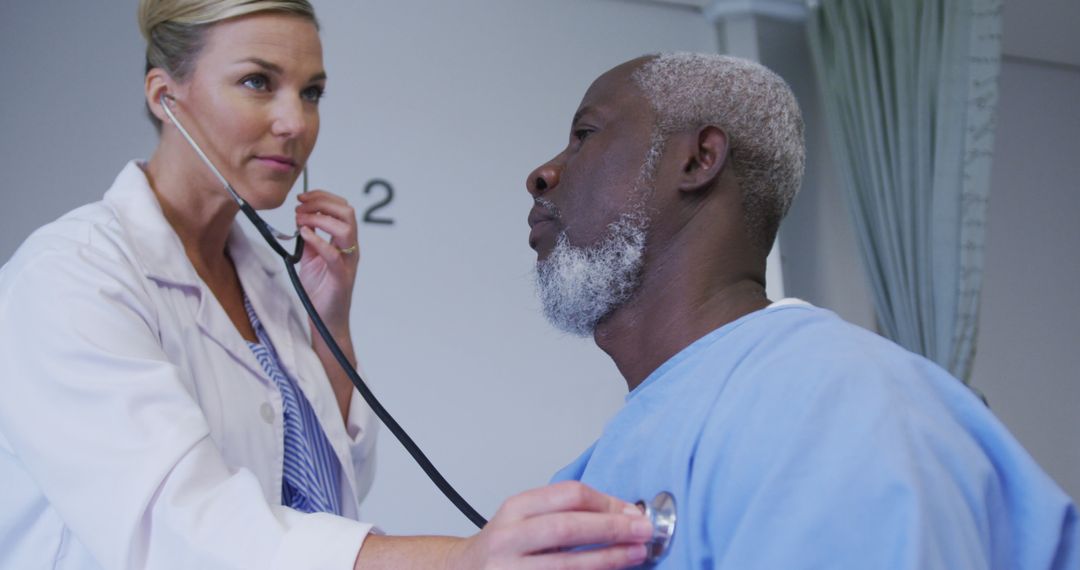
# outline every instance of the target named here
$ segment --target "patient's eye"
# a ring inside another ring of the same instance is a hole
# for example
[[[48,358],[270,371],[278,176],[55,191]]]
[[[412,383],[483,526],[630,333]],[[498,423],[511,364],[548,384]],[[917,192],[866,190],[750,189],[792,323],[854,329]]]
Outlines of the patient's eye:
[[[572,134],[574,138],[580,142],[582,142],[595,131],[591,129],[585,128],[580,128],[574,130]]]

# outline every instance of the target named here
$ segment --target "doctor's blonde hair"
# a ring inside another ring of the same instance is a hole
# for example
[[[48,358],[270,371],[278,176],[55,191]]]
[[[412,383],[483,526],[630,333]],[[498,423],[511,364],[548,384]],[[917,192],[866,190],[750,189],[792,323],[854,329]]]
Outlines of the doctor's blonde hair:
[[[161,68],[178,81],[185,81],[193,71],[195,63],[204,44],[207,30],[215,23],[232,18],[259,13],[275,12],[295,15],[309,20],[318,27],[314,9],[308,0],[139,0],[137,17],[140,30],[147,43],[145,73],[155,68]],[[150,112],[151,118],[160,129],[160,121]]]

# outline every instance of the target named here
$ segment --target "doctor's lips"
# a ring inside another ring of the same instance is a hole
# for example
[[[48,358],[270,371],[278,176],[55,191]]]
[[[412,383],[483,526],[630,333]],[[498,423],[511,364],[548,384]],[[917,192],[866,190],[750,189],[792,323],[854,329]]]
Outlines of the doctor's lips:
[[[262,163],[276,170],[289,172],[297,168],[297,161],[287,156],[275,155],[263,155],[254,157]]]
[[[553,225],[558,219],[558,217],[553,204],[537,200],[534,206],[530,211],[528,218],[528,223],[531,229],[528,240],[531,248],[536,249],[537,244],[544,232],[549,230],[549,226]]]

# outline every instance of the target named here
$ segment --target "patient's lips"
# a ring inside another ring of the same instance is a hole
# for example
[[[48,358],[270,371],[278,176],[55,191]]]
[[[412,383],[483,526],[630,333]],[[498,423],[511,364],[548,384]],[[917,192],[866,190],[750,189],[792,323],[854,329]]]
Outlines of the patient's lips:
[[[529,236],[529,244],[531,248],[539,252],[538,247],[541,240],[547,237],[550,237],[554,230],[558,218],[551,207],[538,201],[530,211],[528,218],[528,223],[531,229]]]

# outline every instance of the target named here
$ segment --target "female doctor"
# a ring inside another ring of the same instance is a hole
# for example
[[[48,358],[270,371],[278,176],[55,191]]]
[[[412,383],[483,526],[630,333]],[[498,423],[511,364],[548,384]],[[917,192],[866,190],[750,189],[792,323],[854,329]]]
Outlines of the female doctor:
[[[635,508],[576,483],[531,490],[508,500],[484,529],[470,538],[382,536],[358,520],[359,504],[372,483],[375,427],[372,414],[321,342],[280,274],[280,262],[263,244],[250,241],[236,224],[237,206],[169,120],[161,105],[166,104],[245,200],[257,209],[281,206],[308,159],[319,131],[319,103],[326,81],[315,12],[306,0],[141,0],[138,21],[148,43],[144,95],[161,137],[149,160],[129,162],[101,201],[79,208],[32,234],[0,273],[0,568],[436,568],[525,567],[622,568],[643,561],[650,528]],[[358,260],[357,223],[349,203],[328,191],[301,194],[294,210],[306,247],[300,277],[336,340],[355,364],[348,317]],[[580,544],[607,544],[591,551],[567,549]]]

